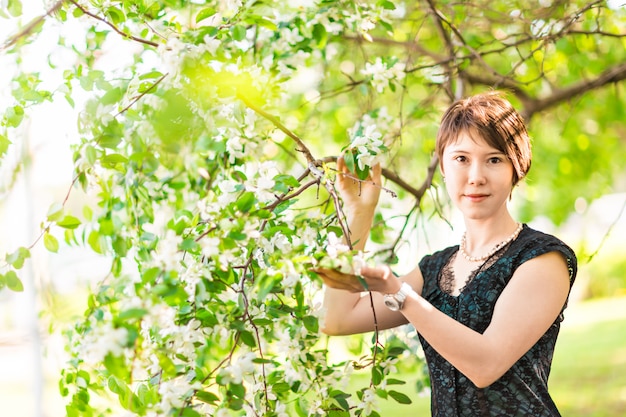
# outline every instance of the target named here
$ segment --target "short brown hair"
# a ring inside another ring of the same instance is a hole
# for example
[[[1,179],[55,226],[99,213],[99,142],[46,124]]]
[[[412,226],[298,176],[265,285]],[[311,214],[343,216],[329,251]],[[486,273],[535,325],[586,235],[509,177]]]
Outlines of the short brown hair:
[[[504,153],[512,163],[514,168],[513,185],[517,184],[529,171],[531,164],[531,148],[530,139],[524,122],[521,116],[500,92],[490,91],[459,100],[453,103],[443,115],[436,139],[436,152],[441,162],[445,147],[455,142],[461,133],[467,133],[473,137],[478,136],[484,140],[492,147]]]

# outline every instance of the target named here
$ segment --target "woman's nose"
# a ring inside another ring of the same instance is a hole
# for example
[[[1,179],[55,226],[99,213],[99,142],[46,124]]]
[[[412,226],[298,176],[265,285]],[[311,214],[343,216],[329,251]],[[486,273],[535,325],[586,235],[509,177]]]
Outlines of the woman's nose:
[[[484,167],[480,164],[476,163],[472,163],[470,167],[468,178],[468,182],[471,184],[483,184],[486,180],[484,171]]]

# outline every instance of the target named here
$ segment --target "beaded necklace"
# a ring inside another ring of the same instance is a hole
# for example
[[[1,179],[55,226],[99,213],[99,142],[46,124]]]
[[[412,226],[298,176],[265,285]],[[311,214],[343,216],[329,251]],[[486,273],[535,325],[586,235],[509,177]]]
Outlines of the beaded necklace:
[[[511,234],[508,238],[494,246],[494,248],[485,255],[480,257],[474,257],[468,254],[465,249],[466,245],[466,231],[462,236],[460,244],[460,251],[465,259],[471,262],[484,262],[492,256],[499,250],[506,245],[517,238],[523,227],[523,223],[518,223],[518,226],[512,235]]]

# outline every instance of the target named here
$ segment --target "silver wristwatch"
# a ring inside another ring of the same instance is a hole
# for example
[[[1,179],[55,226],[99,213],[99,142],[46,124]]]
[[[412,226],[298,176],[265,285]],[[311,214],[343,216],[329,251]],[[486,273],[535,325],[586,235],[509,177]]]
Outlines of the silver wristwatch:
[[[402,310],[405,301],[407,297],[413,290],[409,284],[405,282],[403,282],[400,289],[397,293],[393,294],[384,294],[384,303],[390,310],[394,311],[398,311]]]

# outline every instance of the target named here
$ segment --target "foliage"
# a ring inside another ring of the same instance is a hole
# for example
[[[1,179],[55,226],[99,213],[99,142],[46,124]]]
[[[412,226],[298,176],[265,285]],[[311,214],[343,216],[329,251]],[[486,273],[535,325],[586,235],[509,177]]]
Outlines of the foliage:
[[[216,415],[376,415],[376,398],[392,398],[402,404],[411,401],[395,388],[394,365],[403,352],[418,350],[415,339],[398,334],[385,340],[376,332],[366,356],[358,361],[330,364],[320,331],[324,312],[319,304],[320,280],[309,270],[347,234],[340,201],[334,189],[336,155],[345,150],[347,162],[363,180],[374,162],[382,162],[389,187],[387,197],[413,201],[399,233],[384,227],[387,219],[378,213],[374,240],[394,242],[371,256],[392,260],[421,215],[440,215],[441,202],[424,196],[432,189],[437,161],[431,158],[438,114],[453,99],[488,87],[507,88],[529,121],[540,112],[557,109],[534,128],[535,154],[544,159],[526,184],[529,201],[521,210],[528,219],[542,211],[560,223],[580,196],[589,200],[610,189],[623,150],[618,143],[624,135],[618,83],[625,78],[624,11],[613,9],[602,1],[512,2],[479,1],[471,3],[332,0],[284,1],[60,1],[5,43],[2,49],[19,63],[21,51],[39,33],[54,34],[54,24],[77,24],[83,32],[57,42],[72,58],[67,62],[47,62],[62,79],[54,89],[44,86],[40,73],[15,72],[12,84],[13,104],[3,112],[0,131],[0,156],[16,141],[31,106],[61,98],[74,107],[80,97],[89,97],[77,120],[81,138],[74,150],[75,182],[95,201],[80,213],[69,213],[62,203],[52,206],[42,227],[42,241],[52,253],[61,245],[53,230],[63,230],[65,245],[83,245],[111,259],[110,275],[92,292],[84,319],[66,334],[71,360],[60,381],[61,392],[68,398],[67,415],[170,415],[183,416]],[[0,286],[21,290],[17,273],[32,248],[20,248],[8,255]],[[371,368],[369,384],[351,397],[340,384],[355,366]],[[109,73],[99,67],[115,40],[126,40],[114,59],[131,57]],[[20,0],[10,0],[4,17],[21,15]],[[615,82],[614,89],[588,93]],[[396,175],[400,167],[419,167]],[[557,166],[546,159],[557,154]],[[597,107],[597,97],[610,106]],[[590,157],[612,155],[600,161]]]

